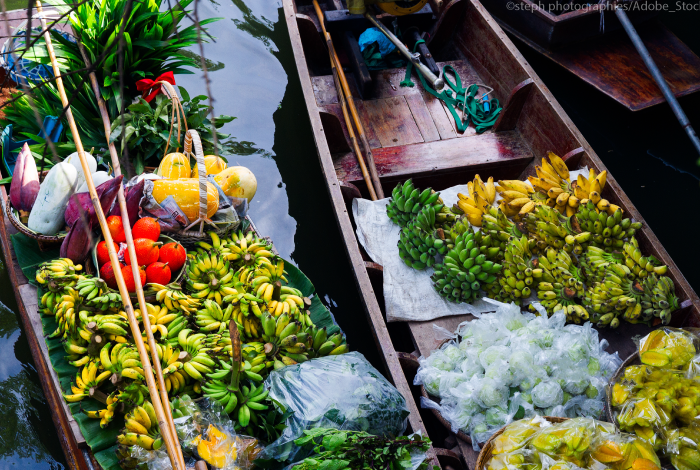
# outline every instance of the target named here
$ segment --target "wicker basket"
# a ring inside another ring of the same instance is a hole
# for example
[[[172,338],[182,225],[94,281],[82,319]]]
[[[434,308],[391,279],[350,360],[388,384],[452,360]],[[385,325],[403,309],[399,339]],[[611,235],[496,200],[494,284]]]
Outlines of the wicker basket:
[[[502,434],[507,426],[506,425],[494,433],[483,446],[479,454],[474,470],[483,470],[490,459],[492,455],[493,441],[495,438]],[[551,423],[556,424],[566,421],[569,418],[553,417],[546,416],[543,418]]]
[[[181,285],[187,272],[188,259],[177,273],[173,273],[173,278],[170,283]],[[97,246],[102,240],[101,236],[96,239],[91,252],[93,265],[97,271],[95,275],[99,277],[98,263],[97,258]],[[144,289],[145,298],[146,302],[152,303],[156,301],[156,292],[150,293]],[[177,242],[166,235],[160,235],[159,241],[164,243]],[[138,300],[135,294],[130,296],[133,301],[137,301]]]
[[[53,249],[62,244],[67,235],[65,232],[52,236],[43,235],[30,229],[24,224],[20,220],[16,210],[12,208],[9,196],[5,200],[5,213],[10,222],[17,230],[30,238],[37,240],[39,247],[41,251],[46,251]]]

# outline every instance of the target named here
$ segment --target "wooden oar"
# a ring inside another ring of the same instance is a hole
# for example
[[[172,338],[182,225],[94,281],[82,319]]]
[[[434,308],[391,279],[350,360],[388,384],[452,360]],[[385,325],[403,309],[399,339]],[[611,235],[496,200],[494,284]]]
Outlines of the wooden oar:
[[[354,103],[354,99],[336,52],[330,34],[326,31],[324,16],[317,0],[313,0],[313,4],[323,32],[329,51],[332,68],[336,70],[342,89],[337,90],[339,97],[343,94],[350,110],[367,158],[367,163],[375,191],[376,195],[379,199],[383,199],[384,195],[379,178],[371,149],[358,113]],[[346,117],[347,126],[350,134],[351,125]],[[359,154],[358,161],[361,161]]]
[[[144,345],[138,323],[136,319],[124,278],[120,270],[114,269],[115,276],[124,307],[141,361],[151,400],[155,410],[159,426],[173,470],[186,470],[178,458],[178,453],[176,449],[179,445],[177,435],[172,433],[161,402],[153,375],[153,371],[148,354]],[[72,114],[65,91],[53,47],[50,33],[46,27],[46,21],[40,15],[47,49],[55,77],[56,84],[76,148],[79,157],[95,212],[108,248],[109,258],[113,266],[119,266],[119,262],[112,237],[93,182],[78,129]],[[140,281],[140,276],[138,272],[138,266],[134,265],[135,269],[134,281],[137,285]],[[36,1],[37,12],[41,15],[42,10],[41,0]],[[147,321],[147,311],[142,311],[142,317]]]
[[[156,347],[156,343],[151,329],[150,320],[147,313],[145,296],[141,284],[136,282],[136,293],[148,342],[165,415],[172,435],[176,437],[176,431],[173,419],[167,390],[165,384],[160,361]],[[89,75],[90,82],[97,101],[105,132],[115,177],[122,174],[119,159],[115,145],[110,141],[111,123],[95,73],[91,71]],[[130,259],[137,260],[136,255],[123,186],[120,186],[118,193],[118,200]],[[77,44],[87,69],[92,69],[92,63],[79,37]],[[181,447],[176,445],[177,457],[184,469],[185,463]],[[138,279],[138,265],[132,264],[134,279]]]

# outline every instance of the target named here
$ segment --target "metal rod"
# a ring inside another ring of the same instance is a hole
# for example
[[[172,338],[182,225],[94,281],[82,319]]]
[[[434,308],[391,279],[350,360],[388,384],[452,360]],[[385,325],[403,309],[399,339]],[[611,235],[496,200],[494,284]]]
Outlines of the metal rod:
[[[616,6],[615,13],[647,67],[679,122],[689,137],[699,154],[700,154],[700,139],[696,133],[687,117],[669,86],[642,41],[623,8]]]
[[[438,77],[425,65],[420,61],[418,57],[411,53],[401,40],[400,40],[392,33],[368,11],[363,15],[390,40],[404,57],[413,63],[414,67],[426,78],[435,90],[440,90],[444,85],[444,81],[442,78]]]

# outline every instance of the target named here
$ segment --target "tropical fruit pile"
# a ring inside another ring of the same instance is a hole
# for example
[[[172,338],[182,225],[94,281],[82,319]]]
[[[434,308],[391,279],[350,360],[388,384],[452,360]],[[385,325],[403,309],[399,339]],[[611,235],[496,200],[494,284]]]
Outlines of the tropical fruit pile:
[[[399,255],[409,267],[420,270],[432,268],[431,280],[437,293],[451,302],[471,302],[483,296],[504,302],[528,303],[532,312],[540,313],[533,303],[538,301],[550,315],[556,311],[565,311],[568,322],[580,324],[589,320],[599,327],[618,327],[622,319],[630,323],[669,324],[673,311],[679,308],[673,281],[666,275],[668,268],[653,256],[644,256],[635,236],[642,224],[624,216],[623,209],[602,198],[601,194],[606,185],[607,173],[590,170],[573,178],[563,159],[550,152],[535,169],[537,174],[526,181],[482,179],[478,174],[467,185],[467,194],[459,193],[457,203],[448,209],[433,189],[419,190],[410,179],[397,186],[387,207],[387,217],[402,227],[398,243]]]
[[[614,409],[614,417],[620,429],[637,435],[662,455],[669,458],[677,470],[686,470],[696,468],[700,465],[700,453],[697,446],[700,442],[700,424],[697,419],[700,414],[700,360],[697,354],[700,338],[690,331],[665,327],[651,332],[639,342],[639,356],[642,364],[628,366],[613,386],[611,392],[611,404]]]
[[[225,240],[212,233],[210,242],[202,242],[190,253],[184,286],[151,282],[146,285],[146,293],[155,292],[157,302],[146,305],[147,312],[134,311],[143,333],[143,318],[148,315],[169,396],[174,399],[185,394],[194,397],[205,395],[222,404],[233,419],[237,431],[274,441],[280,425],[262,384],[270,371],[318,357],[346,353],[349,349],[342,334],[315,326],[309,310],[313,303],[303,292],[288,283],[285,262],[275,254],[271,243],[250,231],[235,233]],[[76,369],[75,379],[65,397],[68,402],[96,401],[102,404],[96,410],[86,411],[89,417],[99,419],[103,428],[109,427],[116,413],[124,414],[125,428],[117,439],[122,446],[136,445],[151,450],[163,445],[145,383],[145,373],[118,293],[110,288],[106,280],[87,275],[69,259],[57,259],[40,266],[35,277],[42,289],[39,311],[54,318],[57,328],[48,336],[61,339],[68,360]],[[128,451],[120,450],[119,455],[128,455]]]
[[[631,435],[617,432],[612,424],[585,418],[570,419],[560,423],[552,424],[539,417],[529,420],[517,421],[507,426],[502,433],[492,441],[492,455],[484,467],[488,470],[529,470],[543,468],[564,470],[604,468],[614,470],[660,470],[661,466],[660,461],[653,449],[644,441]]]
[[[577,327],[565,326],[565,314],[560,311],[550,317],[522,313],[517,305],[500,305],[495,313],[485,313],[479,318],[462,324],[455,332],[460,342],[451,341],[421,360],[414,384],[424,386],[429,395],[440,399],[440,404],[424,400],[431,407],[436,408],[452,427],[470,435],[473,442],[483,443],[496,431],[516,417],[550,416],[585,417],[600,418],[603,414],[603,403],[607,382],[619,365],[619,358],[604,351],[605,344],[599,340],[596,330],[589,327]]]

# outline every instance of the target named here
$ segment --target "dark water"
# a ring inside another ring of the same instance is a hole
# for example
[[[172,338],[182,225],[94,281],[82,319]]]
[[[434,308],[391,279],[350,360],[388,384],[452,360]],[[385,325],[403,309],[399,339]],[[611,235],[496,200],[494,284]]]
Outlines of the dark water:
[[[377,366],[381,364],[350,270],[325,187],[281,9],[281,3],[267,1],[213,0],[200,4],[199,18],[218,16],[225,18],[209,27],[216,41],[205,46],[212,81],[215,112],[238,117],[224,129],[236,137],[236,155],[228,158],[229,163],[248,166],[258,178],[258,192],[251,206],[251,214],[259,230],[272,238],[281,254],[295,262],[309,277],[347,335],[352,348],[363,353]],[[700,263],[700,252],[696,245],[697,216],[695,209],[700,198],[700,168],[696,164],[697,156],[668,109],[664,105],[634,115],[521,46],[521,50],[637,206],[693,286],[700,287],[700,273],[694,269]],[[21,326],[13,293],[9,288],[5,269],[0,270],[0,400],[0,468],[62,468],[65,463]],[[665,15],[664,22],[700,55],[700,37],[692,31],[700,15],[679,13]],[[177,76],[177,83],[186,87],[191,94],[205,92],[201,75]],[[692,122],[700,129],[700,96],[681,100]]]

